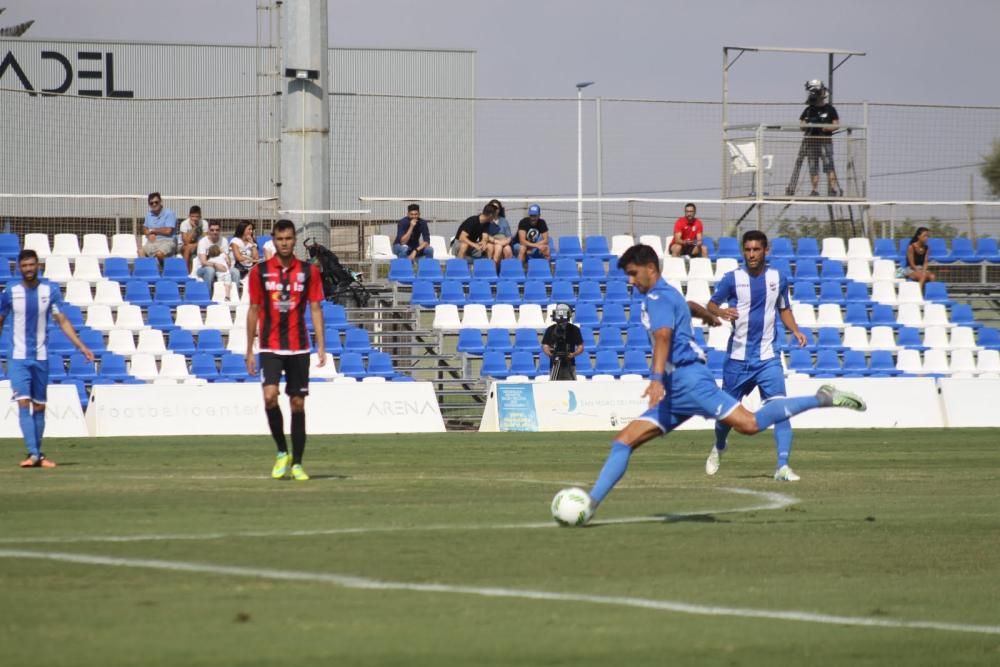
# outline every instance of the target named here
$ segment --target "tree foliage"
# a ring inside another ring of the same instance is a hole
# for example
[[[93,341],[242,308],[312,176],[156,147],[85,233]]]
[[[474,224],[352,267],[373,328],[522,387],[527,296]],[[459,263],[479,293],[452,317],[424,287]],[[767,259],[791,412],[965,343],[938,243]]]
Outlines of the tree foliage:
[[[993,143],[991,153],[984,158],[985,162],[981,169],[982,176],[987,182],[993,195],[1000,198],[1000,139],[996,139]]]

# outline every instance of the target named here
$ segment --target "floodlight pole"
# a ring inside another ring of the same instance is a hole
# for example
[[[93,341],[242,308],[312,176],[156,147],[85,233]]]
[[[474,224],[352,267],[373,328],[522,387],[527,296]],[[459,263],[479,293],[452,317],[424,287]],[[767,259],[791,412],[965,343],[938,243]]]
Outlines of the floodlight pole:
[[[577,201],[577,219],[578,237],[582,243],[583,237],[583,214],[582,210],[583,206],[582,202],[583,194],[583,168],[582,153],[583,149],[582,126],[582,93],[583,89],[594,84],[593,80],[576,83],[577,93]]]

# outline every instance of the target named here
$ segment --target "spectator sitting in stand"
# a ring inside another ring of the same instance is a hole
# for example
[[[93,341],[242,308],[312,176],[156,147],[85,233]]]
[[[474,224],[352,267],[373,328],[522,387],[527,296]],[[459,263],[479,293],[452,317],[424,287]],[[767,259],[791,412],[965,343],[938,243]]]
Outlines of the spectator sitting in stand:
[[[457,258],[473,259],[489,257],[488,253],[490,238],[488,231],[490,226],[497,218],[498,210],[493,204],[487,204],[478,216],[471,216],[461,223],[452,242],[452,250]]]
[[[668,248],[670,255],[677,257],[684,255],[691,257],[707,257],[707,253],[703,245],[703,224],[696,216],[696,206],[692,203],[687,203],[684,210],[685,215],[676,220],[674,226],[674,233]]]
[[[154,192],[149,194],[148,199],[149,210],[145,216],[143,233],[147,242],[141,246],[138,251],[139,256],[145,257],[149,256],[157,258],[161,265],[166,257],[175,255],[177,250],[176,238],[177,224],[176,217],[173,211],[163,207],[160,193]]]
[[[200,266],[197,270],[197,276],[208,285],[211,291],[216,279],[222,280],[227,286],[227,299],[229,285],[234,282],[238,284],[241,278],[237,269],[230,266],[225,242],[221,237],[221,227],[219,222],[211,222],[205,236],[199,241],[197,251],[197,258]],[[219,249],[219,254],[225,262],[226,269],[221,271],[222,261],[218,260],[212,261],[210,252],[213,247]],[[223,273],[229,276],[228,282],[223,277]]]
[[[254,225],[248,221],[241,221],[237,226],[234,236],[229,244],[235,268],[239,272],[240,279],[248,274],[250,270],[259,260],[258,248],[254,235]]]
[[[429,229],[426,220],[421,218],[419,204],[411,203],[407,208],[407,216],[397,222],[397,232],[393,244],[393,251],[397,258],[408,258],[413,261],[420,257],[433,258],[433,250],[430,245]]]
[[[182,255],[187,265],[188,273],[192,271],[193,259],[197,252],[197,245],[201,238],[208,232],[208,221],[202,218],[202,211],[198,205],[190,206],[188,218],[181,222],[179,227]]]
[[[513,258],[512,244],[514,239],[511,230],[510,225],[505,216],[505,210],[501,202],[497,198],[488,202],[498,208],[497,220],[490,224],[488,232],[490,238],[489,255],[496,263],[498,267],[503,259]]]
[[[517,233],[518,237],[515,247],[518,257],[522,264],[526,264],[527,258],[550,258],[549,235],[546,221],[540,217],[541,210],[539,205],[533,203],[528,209],[528,216],[520,220]]]

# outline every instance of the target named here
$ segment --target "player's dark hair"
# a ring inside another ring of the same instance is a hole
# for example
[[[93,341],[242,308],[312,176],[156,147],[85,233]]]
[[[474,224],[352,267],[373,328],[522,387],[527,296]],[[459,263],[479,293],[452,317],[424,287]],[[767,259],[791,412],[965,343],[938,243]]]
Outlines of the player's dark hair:
[[[748,241],[759,241],[765,249],[768,248],[768,239],[765,233],[759,230],[749,230],[742,235],[741,246],[745,246]]]
[[[295,224],[290,220],[286,219],[282,219],[275,222],[272,231],[272,236],[277,234],[279,232],[290,229],[294,235],[296,232]]]
[[[162,203],[162,198],[159,192],[151,192],[147,197],[147,203],[151,202],[154,198],[159,199],[160,199]]]
[[[488,203],[495,206],[498,212],[498,217],[506,217],[505,209],[501,202],[497,199],[492,199]]]
[[[910,244],[916,243],[920,235],[924,232],[929,232],[930,230],[926,227],[918,227],[915,232],[911,239]]]
[[[18,255],[17,260],[18,264],[25,259],[31,259],[38,260],[38,256],[36,251],[30,248],[21,250]]]
[[[202,212],[200,206],[196,205],[192,205],[189,209],[189,215],[192,214],[196,213],[200,215]]]
[[[487,203],[482,210],[482,214],[491,216],[499,214],[498,208],[492,203]]]
[[[697,208],[695,204],[690,202],[686,204],[685,205],[685,210],[689,207],[695,209],[693,210],[697,211]]]
[[[415,211],[420,211],[420,205],[416,203],[412,203],[408,205],[407,210],[408,212]]]
[[[638,266],[652,265],[659,269],[659,258],[653,248],[647,245],[639,244],[627,249],[620,257],[617,263],[618,268],[623,269],[630,264]]]

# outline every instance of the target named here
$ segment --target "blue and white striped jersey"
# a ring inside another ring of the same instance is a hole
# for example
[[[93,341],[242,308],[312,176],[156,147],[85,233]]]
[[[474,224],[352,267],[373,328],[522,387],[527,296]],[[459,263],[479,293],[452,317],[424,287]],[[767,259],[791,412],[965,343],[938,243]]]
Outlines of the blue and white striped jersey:
[[[779,311],[790,307],[787,278],[777,269],[767,268],[756,276],[752,276],[742,267],[724,275],[717,285],[711,301],[722,307],[735,307],[739,314],[734,324],[727,351],[730,359],[741,361],[769,360],[778,357],[778,346],[777,323],[779,319]]]
[[[12,327],[13,345],[11,359],[47,361],[47,328],[53,313],[60,313],[63,303],[59,286],[41,279],[35,288],[28,288],[21,282],[9,285],[0,296],[0,314],[4,319],[5,324]]]

